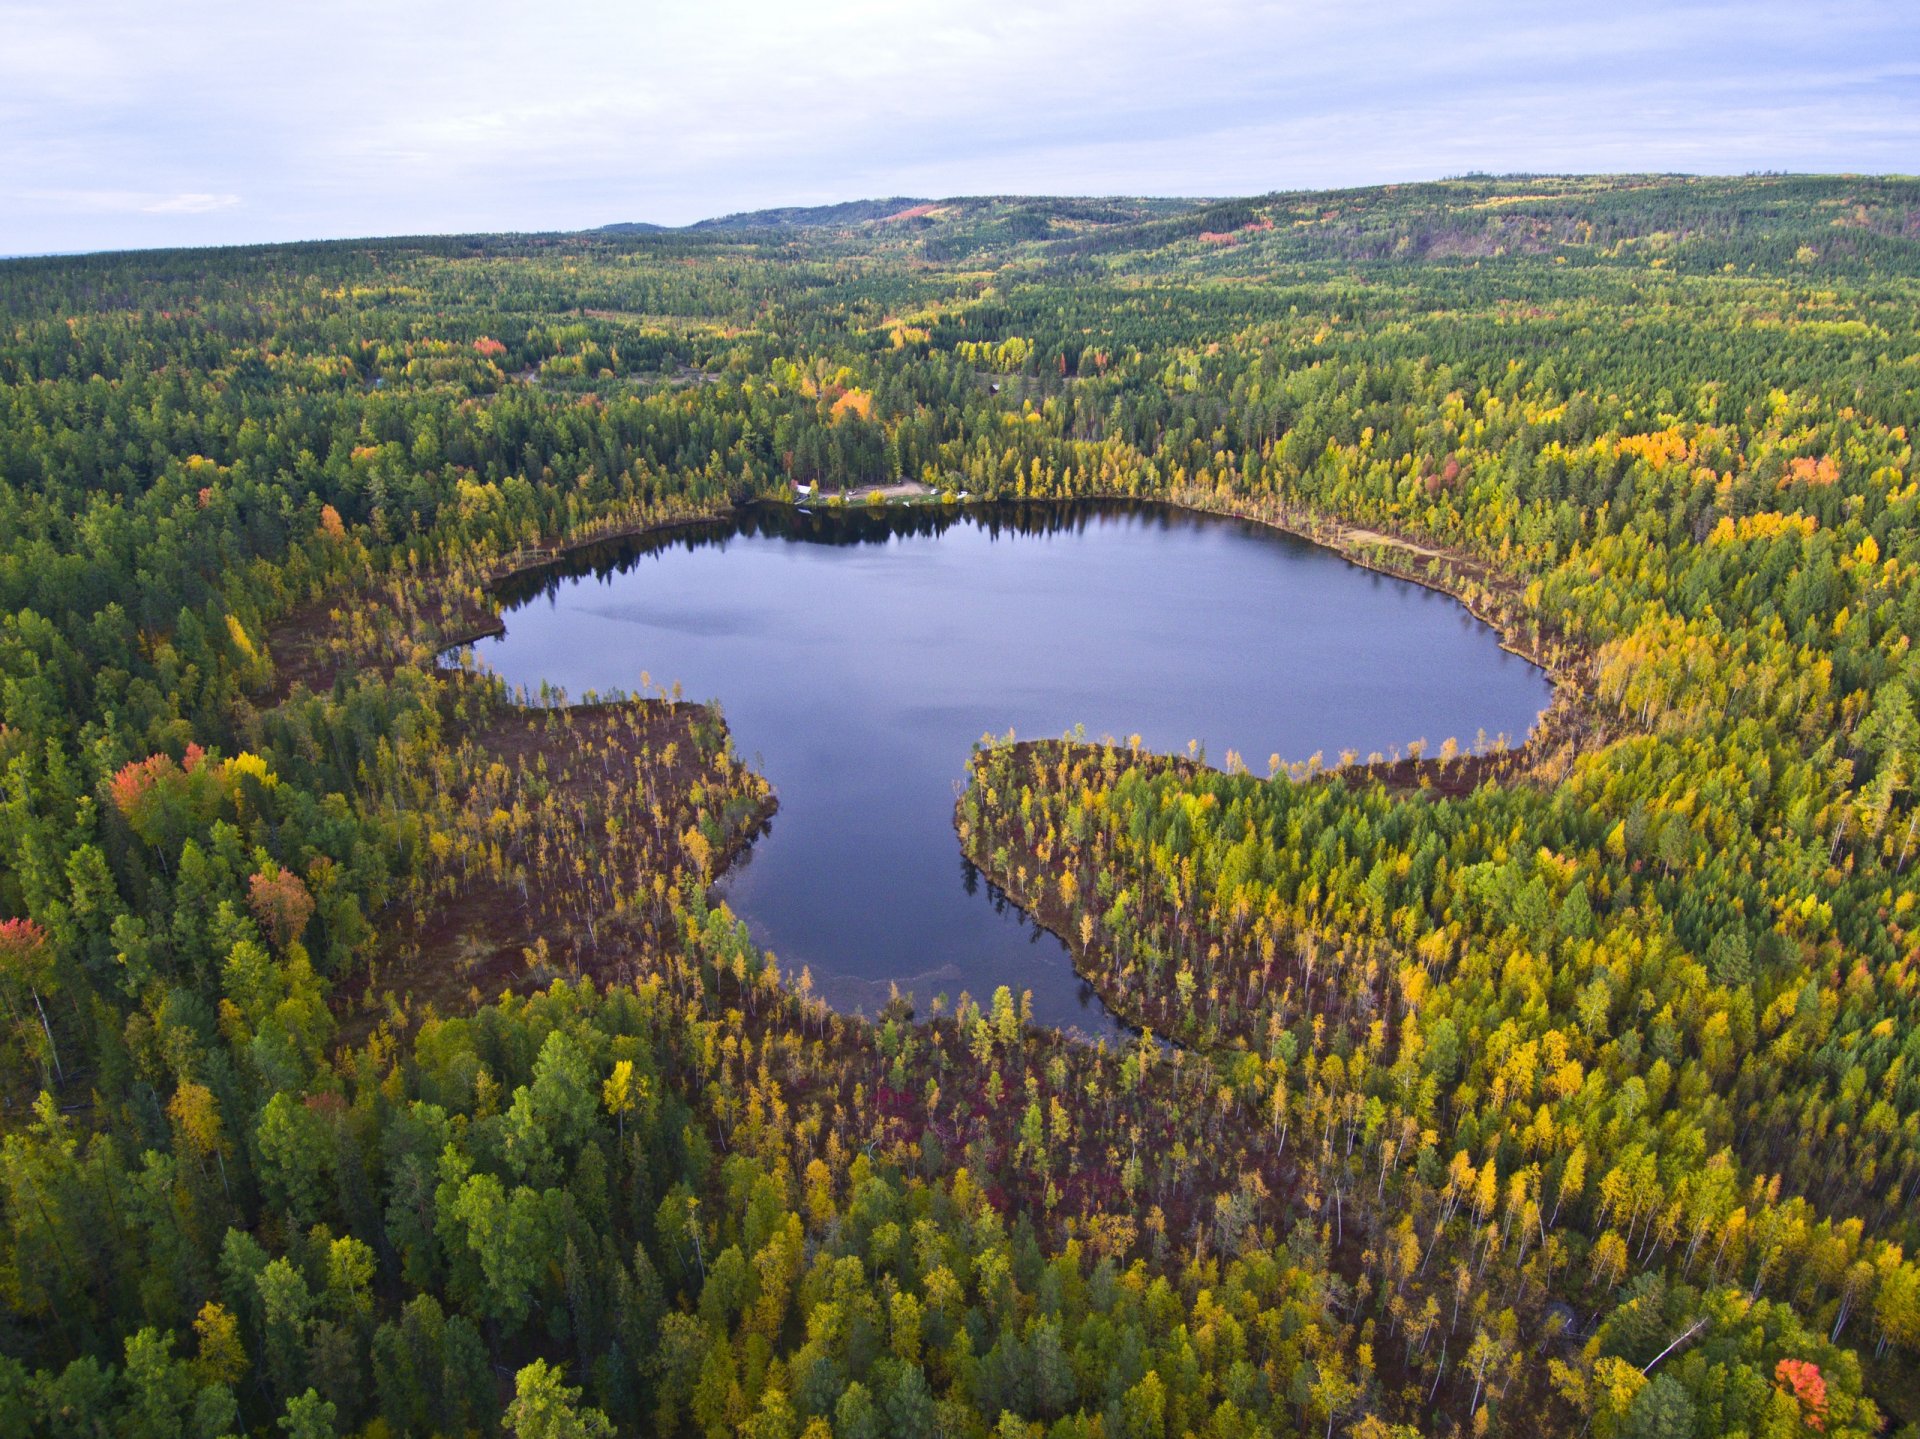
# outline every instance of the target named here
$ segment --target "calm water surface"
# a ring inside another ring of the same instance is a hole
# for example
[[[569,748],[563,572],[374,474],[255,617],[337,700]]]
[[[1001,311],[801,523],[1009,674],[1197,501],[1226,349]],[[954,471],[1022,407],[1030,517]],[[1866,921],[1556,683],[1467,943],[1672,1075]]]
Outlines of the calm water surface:
[[[509,593],[505,635],[474,646],[481,662],[515,685],[563,687],[570,695],[679,682],[688,698],[720,700],[738,749],[767,775],[781,799],[775,822],[718,890],[791,976],[810,966],[817,990],[840,1009],[876,1012],[893,980],[925,1006],[935,995],[988,997],[998,984],[1032,991],[1036,1019],[1101,1037],[1119,1032],[1058,941],[1006,904],[963,862],[951,814],[971,745],[986,733],[1052,738],[1079,724],[1093,737],[1140,735],[1151,749],[1183,750],[1196,739],[1216,764],[1234,749],[1259,773],[1269,759],[1390,750],[1414,740],[1525,735],[1550,697],[1543,673],[1499,648],[1495,634],[1448,597],[1359,568],[1321,548],[1245,524],[1155,507],[1086,506],[810,515],[769,507],[695,535],[592,554]]]

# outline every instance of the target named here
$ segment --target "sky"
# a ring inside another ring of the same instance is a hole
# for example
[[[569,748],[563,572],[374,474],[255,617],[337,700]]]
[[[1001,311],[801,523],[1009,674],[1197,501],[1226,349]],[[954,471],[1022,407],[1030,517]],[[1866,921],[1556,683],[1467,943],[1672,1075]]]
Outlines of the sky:
[[[501,4],[493,0],[64,0],[51,4],[0,0],[0,255],[373,235],[584,228],[626,219],[675,224],[745,209],[895,195],[1026,194],[1231,195],[1433,178],[1470,171],[1920,172],[1920,3],[1650,0],[1574,5],[1538,0],[702,0]]]

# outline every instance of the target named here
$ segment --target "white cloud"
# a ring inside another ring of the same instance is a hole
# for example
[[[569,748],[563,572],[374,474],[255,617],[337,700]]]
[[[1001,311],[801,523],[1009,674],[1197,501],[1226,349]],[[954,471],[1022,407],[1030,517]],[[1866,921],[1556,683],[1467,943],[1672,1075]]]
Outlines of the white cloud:
[[[153,199],[139,207],[147,214],[205,214],[234,207],[240,204],[240,197],[233,194],[215,194],[196,192],[185,192]]]
[[[1223,193],[1428,176],[1465,168],[1912,169],[1920,128],[1920,16],[1887,4],[1622,0],[1603,14],[1501,0],[1438,8],[1416,0],[1054,0],[995,7],[972,0],[719,0],[589,0],[557,10],[497,0],[340,0],[331,4],[108,0],[72,7],[0,2],[0,251],[469,229],[574,227],[627,218],[682,222],[733,209],[889,193],[1016,191]]]
[[[200,215],[231,208],[242,203],[239,195],[196,192],[159,193],[149,191],[98,189],[51,189],[20,192],[15,196],[16,202],[61,213],[95,215],[130,214],[167,215]]]

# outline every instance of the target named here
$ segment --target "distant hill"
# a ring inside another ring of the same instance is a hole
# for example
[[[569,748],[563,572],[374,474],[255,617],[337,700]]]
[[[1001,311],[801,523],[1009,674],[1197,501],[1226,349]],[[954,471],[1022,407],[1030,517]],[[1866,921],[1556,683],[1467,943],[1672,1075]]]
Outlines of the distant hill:
[[[935,264],[1001,260],[1019,252],[1057,267],[1129,265],[1158,273],[1187,268],[1214,278],[1269,276],[1276,266],[1311,263],[1472,264],[1530,255],[1572,264],[1643,265],[1702,272],[1726,267],[1907,267],[1920,249],[1920,204],[1914,179],[1894,176],[1477,175],[1340,190],[1286,191],[1233,199],[1106,197],[978,196],[930,200],[899,196],[823,206],[767,209],[724,216],[665,231],[685,243],[769,240],[846,250],[903,250]],[[615,224],[599,232],[640,237],[666,227]]]
[[[913,218],[936,206],[936,202],[908,197],[848,201],[830,205],[777,207],[711,217],[677,227],[639,221],[615,222],[597,228],[600,234],[633,234],[679,232],[751,231],[786,228],[803,229],[838,227]]]
[[[1182,214],[1208,201],[1184,199],[1113,197],[978,196],[937,199],[898,196],[825,205],[778,207],[728,214],[673,228],[644,222],[620,222],[600,227],[600,233],[737,232],[783,229],[827,229],[899,224],[921,228],[996,221],[1009,222],[1027,238],[1044,238],[1055,226],[1072,227],[1127,224]]]
[[[829,205],[805,207],[783,207],[736,213],[699,221],[685,228],[692,230],[754,230],[776,228],[811,228],[840,226],[887,220],[899,214],[929,204],[926,200],[907,197],[892,197],[843,202]]]

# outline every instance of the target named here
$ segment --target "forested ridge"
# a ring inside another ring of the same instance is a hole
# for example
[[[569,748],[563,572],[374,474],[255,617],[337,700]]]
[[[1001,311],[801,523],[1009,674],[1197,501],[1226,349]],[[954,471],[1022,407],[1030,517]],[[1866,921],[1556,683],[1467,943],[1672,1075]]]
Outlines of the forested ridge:
[[[6,261],[0,276],[0,1432],[42,1436],[747,1434],[779,1439],[925,1434],[1073,1439],[1497,1433],[1638,1436],[1920,1433],[1920,794],[1920,474],[1920,181],[1855,177],[1531,176],[1212,201],[907,200],[736,217],[692,230],[390,240]],[[1017,993],[847,1018],[762,951],[707,889],[772,810],[778,785],[733,754],[721,709],[676,695],[522,696],[436,657],[493,624],[499,583],[592,541],[907,478],[944,503],[1123,496],[1263,519],[1458,595],[1555,676],[1559,698],[1539,733],[1504,754],[1475,736],[1397,756],[1155,756],[1125,738],[980,743],[955,811],[956,847],[1062,938],[1137,1042],[1093,1047],[1028,1023]]]

